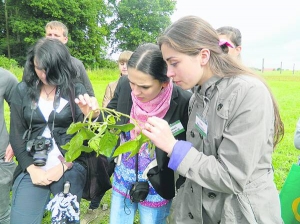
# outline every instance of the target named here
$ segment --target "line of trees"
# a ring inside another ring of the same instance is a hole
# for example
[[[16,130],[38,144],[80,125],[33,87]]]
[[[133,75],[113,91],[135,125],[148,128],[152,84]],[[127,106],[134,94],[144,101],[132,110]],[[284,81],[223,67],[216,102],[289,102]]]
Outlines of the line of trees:
[[[23,65],[27,49],[31,45],[38,39],[44,36],[44,28],[47,22],[54,20],[62,21],[69,28],[69,37],[68,46],[72,55],[82,60],[85,65],[90,68],[100,67],[104,67],[106,63],[107,54],[125,50],[134,50],[140,44],[146,42],[156,42],[157,37],[171,22],[170,16],[172,15],[175,9],[176,1],[172,0],[63,0],[1,0],[0,5],[0,55],[4,55],[16,60],[21,65]]]

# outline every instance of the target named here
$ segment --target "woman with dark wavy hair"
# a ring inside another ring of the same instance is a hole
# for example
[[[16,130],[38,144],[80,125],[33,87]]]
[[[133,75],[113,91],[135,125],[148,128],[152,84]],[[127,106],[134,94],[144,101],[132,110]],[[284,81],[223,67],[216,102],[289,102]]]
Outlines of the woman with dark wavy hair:
[[[18,163],[14,176],[12,195],[11,224],[28,223],[41,223],[44,213],[45,208],[49,200],[51,192],[54,196],[63,191],[65,182],[69,181],[71,185],[70,189],[70,193],[77,196],[78,203],[81,198],[86,179],[86,170],[83,155],[79,156],[73,163],[67,163],[64,158],[65,150],[60,147],[67,143],[72,137],[65,132],[71,123],[83,120],[83,114],[74,102],[75,97],[80,94],[86,94],[86,90],[82,84],[72,82],[71,73],[73,70],[70,59],[70,54],[65,45],[58,40],[44,38],[37,41],[35,45],[29,50],[24,70],[24,81],[19,83],[15,89],[11,105],[10,136],[10,141]],[[70,220],[70,223],[79,223],[79,220],[74,220]]]

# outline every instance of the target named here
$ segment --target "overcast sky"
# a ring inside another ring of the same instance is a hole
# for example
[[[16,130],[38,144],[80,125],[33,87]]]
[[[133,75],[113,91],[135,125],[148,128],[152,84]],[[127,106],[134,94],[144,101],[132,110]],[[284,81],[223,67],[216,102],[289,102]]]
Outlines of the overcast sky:
[[[293,64],[295,64],[295,69],[300,70],[300,13],[299,0],[286,0],[282,1],[270,0],[184,0],[177,0],[176,10],[171,18],[173,22],[186,15],[196,15],[207,21],[216,29],[221,26],[233,26],[240,29],[242,36],[242,60],[246,65],[261,68],[263,57],[265,64],[265,68],[279,68],[282,61],[283,69],[293,69]]]

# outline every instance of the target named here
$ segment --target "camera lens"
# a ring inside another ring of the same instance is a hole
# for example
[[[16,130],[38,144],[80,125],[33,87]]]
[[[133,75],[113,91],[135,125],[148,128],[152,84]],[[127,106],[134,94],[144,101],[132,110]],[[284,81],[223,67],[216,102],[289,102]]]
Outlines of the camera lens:
[[[45,165],[47,160],[47,156],[46,154],[36,153],[35,153],[33,157],[34,163],[34,165],[39,166],[43,166]]]

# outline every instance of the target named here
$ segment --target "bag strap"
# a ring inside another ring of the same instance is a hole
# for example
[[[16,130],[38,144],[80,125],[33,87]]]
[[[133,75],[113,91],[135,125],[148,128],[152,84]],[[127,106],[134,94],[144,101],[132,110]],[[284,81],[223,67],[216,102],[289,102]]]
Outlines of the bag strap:
[[[75,106],[74,102],[75,98],[74,86],[71,86],[69,93],[70,103],[71,111],[74,124],[75,122]]]
[[[53,137],[54,123],[56,115],[56,112],[60,104],[61,91],[59,85],[58,87],[55,94],[54,99],[53,106],[54,112],[52,125],[51,134],[52,139]]]
[[[138,152],[135,156],[136,158],[135,167],[136,181],[137,183],[138,181]]]

